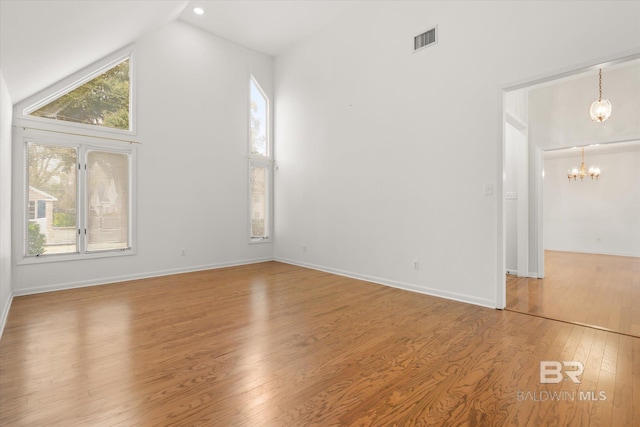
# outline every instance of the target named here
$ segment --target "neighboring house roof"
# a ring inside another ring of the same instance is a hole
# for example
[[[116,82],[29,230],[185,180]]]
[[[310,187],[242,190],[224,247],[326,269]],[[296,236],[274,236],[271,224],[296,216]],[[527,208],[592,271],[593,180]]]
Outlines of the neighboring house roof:
[[[32,200],[38,200],[55,201],[59,200],[57,198],[43,191],[31,186],[29,186],[29,199]],[[36,196],[38,197],[33,197],[32,194]]]

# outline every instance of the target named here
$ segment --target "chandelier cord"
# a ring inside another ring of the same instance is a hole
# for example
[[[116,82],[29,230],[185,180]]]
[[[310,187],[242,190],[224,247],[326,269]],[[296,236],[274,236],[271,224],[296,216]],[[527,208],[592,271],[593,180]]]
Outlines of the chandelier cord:
[[[589,111],[592,121],[602,122],[608,119],[611,115],[612,106],[610,101],[602,98],[602,91],[603,93],[602,84],[602,68],[599,68],[599,81],[598,88],[599,94],[597,99],[592,103]]]
[[[602,99],[602,69],[599,69],[599,101],[603,100]]]

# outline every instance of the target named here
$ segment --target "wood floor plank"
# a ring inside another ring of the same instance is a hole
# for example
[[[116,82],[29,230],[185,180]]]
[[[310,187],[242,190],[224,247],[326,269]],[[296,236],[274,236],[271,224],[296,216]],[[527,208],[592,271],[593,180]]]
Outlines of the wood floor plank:
[[[631,360],[632,366],[632,417],[633,421],[631,425],[635,426],[640,425],[640,404],[637,403],[640,401],[640,363],[638,362],[640,359],[640,339],[635,339],[631,338],[632,352]],[[628,412],[625,409],[624,412]]]
[[[640,339],[514,312],[494,310],[409,292],[277,262],[256,264],[15,298],[0,345],[0,426],[205,425],[246,426],[515,425],[638,425],[640,386]],[[556,385],[540,383],[540,361],[577,360],[585,364],[581,385],[564,380]],[[545,302],[546,295],[525,291],[531,307]],[[592,393],[605,392],[608,400],[591,400]]]
[[[633,392],[633,338],[625,336],[620,338],[617,354],[618,358],[616,365],[616,375],[612,400],[613,411],[611,421],[611,425],[633,425],[633,412],[625,410],[632,406]]]
[[[537,279],[507,275],[507,290],[506,309],[586,325],[590,325],[634,336],[640,337],[640,294],[640,257],[626,257],[606,255],[552,251],[545,251],[545,279]]]
[[[619,347],[619,343],[621,336],[616,334],[608,334],[606,338],[606,342],[598,380],[598,392],[595,396],[596,399],[600,399],[599,393],[603,392],[607,399],[598,400],[598,404],[593,406],[591,414],[591,421],[590,425],[597,426],[606,426],[611,425],[612,417],[614,392],[618,368],[617,361]],[[624,372],[627,367],[623,367],[619,369]]]

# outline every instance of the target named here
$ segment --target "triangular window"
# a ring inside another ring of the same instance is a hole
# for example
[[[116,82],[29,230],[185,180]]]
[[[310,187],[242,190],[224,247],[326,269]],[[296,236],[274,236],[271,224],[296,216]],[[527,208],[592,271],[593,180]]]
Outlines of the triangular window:
[[[126,130],[130,130],[130,87],[129,57],[92,79],[84,82],[43,105],[38,105],[26,115],[62,121]]]

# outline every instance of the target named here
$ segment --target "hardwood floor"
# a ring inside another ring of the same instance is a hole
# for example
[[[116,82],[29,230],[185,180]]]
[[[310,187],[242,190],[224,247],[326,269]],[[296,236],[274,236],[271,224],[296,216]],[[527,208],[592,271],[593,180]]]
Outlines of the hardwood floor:
[[[202,425],[227,426],[418,426],[435,425],[640,426],[640,339],[527,315],[464,304],[274,262],[21,297],[14,300],[0,345],[0,426]],[[585,365],[580,385],[568,380],[553,384],[540,384],[540,361],[579,361]]]
[[[613,331],[640,337],[640,258],[553,251],[545,251],[545,279],[523,278],[507,275],[507,309],[585,325],[590,325]]]

